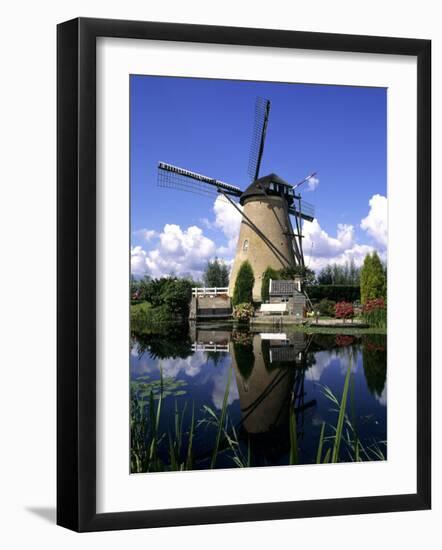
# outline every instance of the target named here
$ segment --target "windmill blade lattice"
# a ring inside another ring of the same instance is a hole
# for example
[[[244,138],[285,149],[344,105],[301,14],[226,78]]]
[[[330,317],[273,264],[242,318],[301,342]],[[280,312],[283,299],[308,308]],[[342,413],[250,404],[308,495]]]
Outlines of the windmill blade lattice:
[[[239,197],[242,192],[240,188],[219,180],[166,163],[160,162],[158,166],[158,178],[157,182],[158,186],[204,195],[212,196],[218,194],[220,190],[232,196]]]
[[[252,181],[258,179],[261,161],[264,148],[265,138],[270,108],[270,101],[264,98],[258,97],[255,104],[255,117],[249,158],[248,173]]]
[[[294,216],[297,216],[307,221],[313,221],[315,214],[315,209],[314,205],[310,203],[303,200],[300,201],[300,206],[297,200],[293,204],[289,209],[289,213]]]

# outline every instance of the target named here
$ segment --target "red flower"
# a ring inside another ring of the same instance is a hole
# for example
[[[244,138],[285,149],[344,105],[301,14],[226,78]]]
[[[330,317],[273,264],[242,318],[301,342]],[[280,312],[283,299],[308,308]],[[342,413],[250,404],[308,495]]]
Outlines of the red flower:
[[[354,315],[354,311],[352,303],[343,301],[341,302],[336,303],[335,308],[335,317],[339,319],[348,319],[353,317]]]

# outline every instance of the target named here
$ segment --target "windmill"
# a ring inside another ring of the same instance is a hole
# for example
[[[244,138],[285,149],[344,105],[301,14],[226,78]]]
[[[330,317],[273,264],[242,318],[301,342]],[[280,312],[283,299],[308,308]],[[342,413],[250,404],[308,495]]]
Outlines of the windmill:
[[[249,161],[248,172],[250,179],[250,185],[243,190],[237,186],[163,162],[158,163],[158,186],[206,195],[221,194],[241,214],[242,219],[235,257],[230,278],[229,295],[232,296],[237,274],[243,262],[248,260],[252,267],[255,279],[253,291],[253,300],[261,301],[261,289],[262,275],[268,266],[278,270],[286,267],[305,266],[304,260],[302,226],[304,220],[310,221],[314,219],[314,207],[302,199],[299,188],[317,174],[312,174],[296,184],[292,185],[274,173],[260,177],[260,168],[263,155],[270,110],[270,100],[257,97],[255,108],[255,117]],[[291,215],[295,221],[292,225]]]

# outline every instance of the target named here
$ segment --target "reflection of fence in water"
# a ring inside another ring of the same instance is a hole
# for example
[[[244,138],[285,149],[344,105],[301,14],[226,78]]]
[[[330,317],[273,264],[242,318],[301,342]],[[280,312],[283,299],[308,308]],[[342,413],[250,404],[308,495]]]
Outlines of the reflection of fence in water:
[[[196,352],[199,351],[203,351],[220,352],[225,353],[229,352],[229,345],[227,344],[205,343],[201,343],[195,342],[192,345],[192,351]]]

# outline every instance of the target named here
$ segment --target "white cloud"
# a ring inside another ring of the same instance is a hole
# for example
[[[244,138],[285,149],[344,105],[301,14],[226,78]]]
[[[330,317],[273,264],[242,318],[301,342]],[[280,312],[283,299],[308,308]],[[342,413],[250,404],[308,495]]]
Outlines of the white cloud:
[[[320,182],[319,178],[312,176],[306,182],[306,186],[305,190],[308,191],[313,191],[318,187]]]
[[[375,241],[378,244],[385,248],[387,247],[387,197],[375,193],[370,199],[369,204],[370,209],[368,215],[361,222],[360,227],[368,233]]]
[[[307,380],[318,382],[321,378],[324,371],[331,365],[332,361],[337,358],[337,353],[333,351],[320,351],[315,354],[315,364],[309,367],[305,375]]]
[[[375,398],[382,406],[386,406],[387,404],[387,381],[386,381],[382,392],[381,395],[378,395],[375,391],[374,396]]]
[[[352,259],[358,267],[362,264],[365,256],[376,249],[382,259],[386,260],[387,232],[387,198],[376,193],[369,201],[369,214],[361,221],[360,226],[375,242],[376,247],[368,244],[361,244],[356,241],[355,236],[354,225],[338,224],[337,228],[336,237],[329,235],[320,225],[317,219],[304,223],[303,231],[305,236],[303,246],[307,265],[314,270],[318,271],[330,263],[344,264]]]
[[[136,246],[131,248],[131,273],[136,277],[141,277],[146,274],[147,269],[146,262],[146,257],[147,255],[144,249],[140,246]]]
[[[151,230],[143,228],[135,231],[134,230],[133,234],[142,238],[148,242],[149,242],[154,238],[158,236],[158,232],[154,230],[150,229]]]
[[[208,260],[214,256],[216,248],[212,240],[203,235],[202,229],[196,226],[191,226],[184,230],[179,225],[173,224],[166,224],[162,232],[158,234],[158,247],[146,252],[141,246],[132,247],[131,254],[131,263],[132,273],[136,276],[147,274],[155,278],[168,275],[172,273],[181,276],[189,275],[196,278],[200,277]]]
[[[195,377],[200,373],[202,368],[207,362],[207,358],[205,352],[196,352],[186,358],[169,358],[160,360],[157,367],[161,367],[164,377],[176,378],[179,373],[184,373],[189,377]]]
[[[338,224],[337,229],[337,237],[330,237],[327,232],[322,229],[317,219],[315,219],[311,222],[305,222],[303,229],[303,233],[305,238],[303,243],[305,251],[312,250],[313,256],[318,257],[330,258],[339,254],[352,247],[354,240],[354,229],[352,225]]]
[[[218,248],[217,253],[221,256],[227,256],[231,258],[235,254],[242,216],[228,200],[220,194],[214,202],[213,209],[215,216],[215,221],[213,222],[213,226],[220,229],[224,234],[228,240],[227,245]],[[238,207],[242,210],[242,208],[238,203]]]
[[[212,378],[213,382],[212,399],[213,404],[218,410],[222,409],[225,391],[226,389],[228,377],[228,372],[232,365],[228,364],[217,371]],[[227,401],[228,405],[232,404],[235,400],[239,399],[239,395],[235,378],[233,375],[230,382],[228,394],[228,399]]]
[[[326,231],[322,229],[316,218],[313,222],[305,222],[303,230],[305,237],[303,243],[303,247],[307,265],[313,270],[318,271],[330,263],[344,264],[348,261],[353,260],[357,266],[361,265],[366,254],[370,253],[375,249],[371,246],[363,244],[359,244],[355,241],[354,228],[352,225],[338,223],[336,237],[330,236]]]

